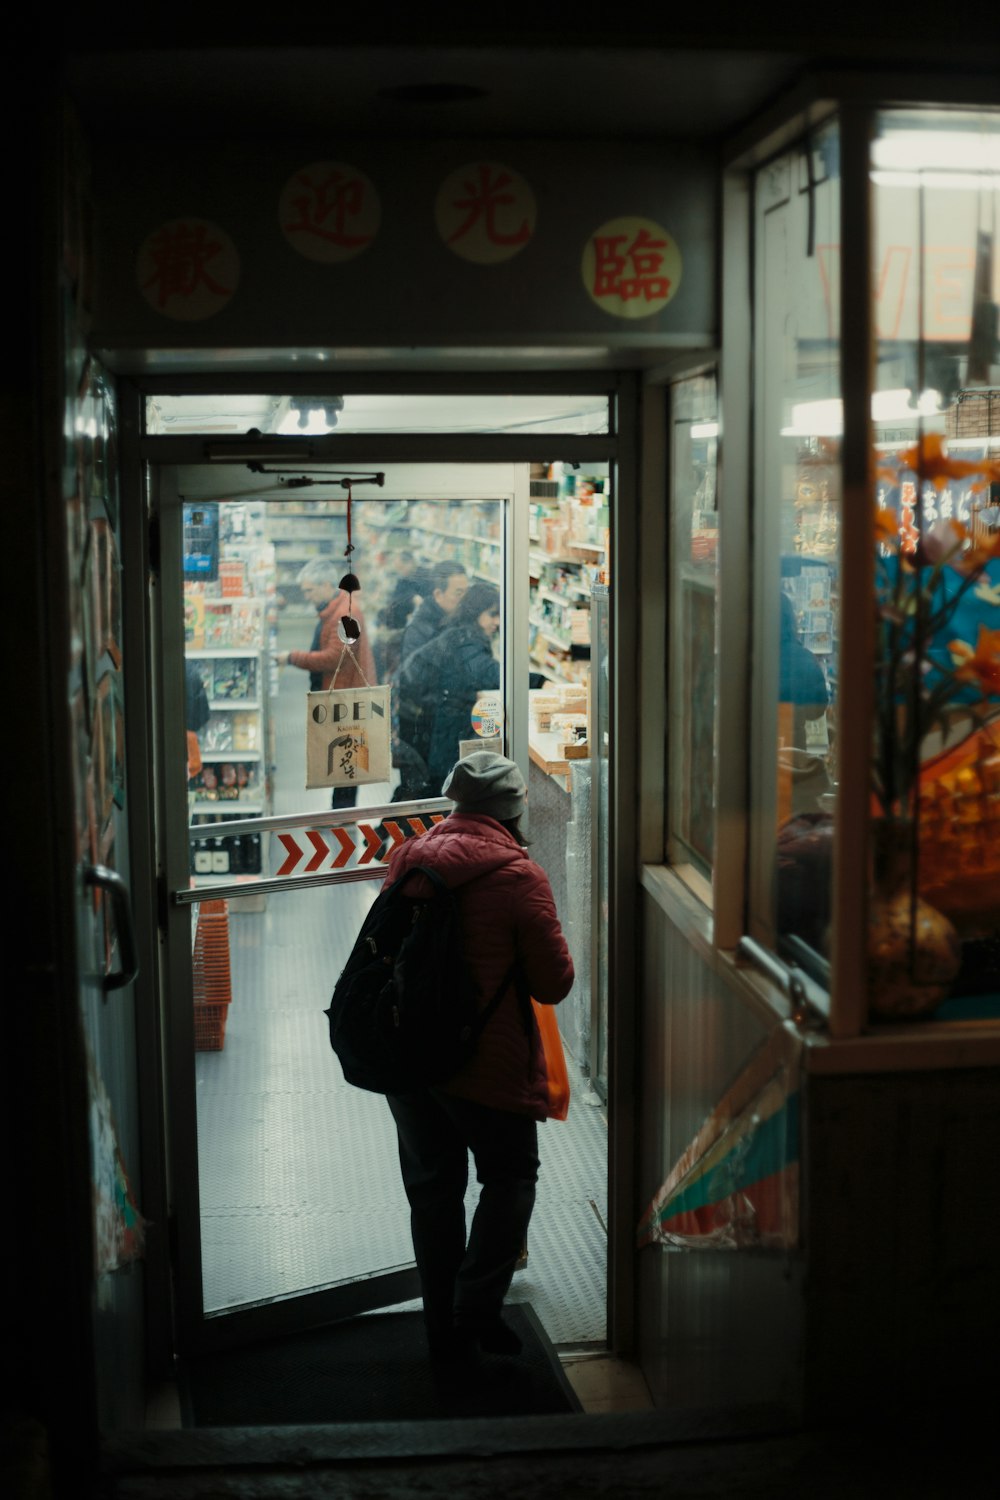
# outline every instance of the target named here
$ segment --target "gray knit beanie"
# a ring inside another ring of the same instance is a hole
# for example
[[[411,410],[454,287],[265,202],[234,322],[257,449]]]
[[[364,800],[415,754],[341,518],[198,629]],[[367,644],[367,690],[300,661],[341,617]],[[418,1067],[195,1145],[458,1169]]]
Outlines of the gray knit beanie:
[[[442,788],[442,795],[453,799],[459,812],[489,815],[499,821],[515,818],[524,810],[526,789],[522,774],[514,762],[498,754],[487,751],[477,751],[456,762]]]

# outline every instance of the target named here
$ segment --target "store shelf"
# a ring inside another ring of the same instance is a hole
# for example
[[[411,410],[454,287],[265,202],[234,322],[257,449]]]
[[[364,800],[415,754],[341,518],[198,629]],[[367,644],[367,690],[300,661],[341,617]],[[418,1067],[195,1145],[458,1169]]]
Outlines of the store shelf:
[[[274,596],[276,570],[274,549],[265,535],[266,507],[226,502],[220,539],[219,578],[243,577],[241,593],[216,595],[216,582],[207,580],[203,590],[185,589],[186,661],[196,663],[205,687],[210,717],[198,732],[202,767],[188,785],[188,809],[191,820],[232,822],[263,817],[269,813],[268,747],[269,738],[267,690],[270,676],[269,647],[273,638]],[[225,872],[198,871],[198,884],[231,881],[235,876],[259,874],[265,846],[261,835],[218,835],[212,856],[231,865]],[[241,512],[242,523],[235,536],[226,532],[225,523]]]
[[[259,750],[209,750],[201,749],[201,755],[202,761],[213,761],[231,762],[235,761],[248,762],[255,762],[261,760],[263,752]]]
[[[192,801],[189,806],[189,816],[200,816],[210,813],[215,816],[228,815],[247,817],[263,816],[266,809],[264,802],[245,800],[241,798],[216,801],[201,799]]]
[[[188,659],[197,659],[201,660],[243,658],[255,657],[259,655],[261,648],[254,646],[222,646],[195,648],[187,647],[185,654]]]
[[[422,525],[411,529],[418,530],[428,535],[438,535],[454,540],[464,540],[496,547],[502,546],[501,539],[475,533]]]
[[[542,622],[536,618],[529,615],[529,623],[534,626],[542,637],[563,651],[569,651],[574,644],[580,644],[558,636],[546,629]]]
[[[569,777],[571,763],[561,754],[561,743],[556,735],[542,734],[536,731],[529,734],[528,748],[531,761],[547,774]]]

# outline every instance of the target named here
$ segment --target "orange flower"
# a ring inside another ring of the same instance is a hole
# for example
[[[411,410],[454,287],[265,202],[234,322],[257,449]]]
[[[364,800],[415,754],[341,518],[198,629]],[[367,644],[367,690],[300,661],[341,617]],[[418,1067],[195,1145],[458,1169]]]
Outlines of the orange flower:
[[[877,542],[889,545],[899,541],[899,525],[897,516],[892,509],[881,507],[876,510],[875,521],[875,538]]]
[[[1000,630],[990,630],[980,624],[975,650],[966,642],[959,640],[950,641],[948,648],[956,664],[955,677],[960,680],[977,682],[984,694],[1000,694]]]
[[[931,482],[936,490],[943,490],[950,480],[967,478],[972,475],[986,474],[986,470],[996,466],[983,461],[968,461],[949,458],[945,452],[941,435],[936,433],[924,434],[918,443],[900,452],[897,457],[902,467],[918,473]],[[972,488],[983,488],[990,480],[985,478],[981,484]]]

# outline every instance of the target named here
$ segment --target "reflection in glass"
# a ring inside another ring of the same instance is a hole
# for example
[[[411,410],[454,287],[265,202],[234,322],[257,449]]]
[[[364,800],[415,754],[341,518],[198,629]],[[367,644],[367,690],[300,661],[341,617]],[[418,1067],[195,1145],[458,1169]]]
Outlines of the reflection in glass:
[[[993,815],[1000,784],[1000,644],[1000,524],[1000,355],[997,341],[1000,298],[1000,117],[995,113],[902,109],[881,114],[871,152],[876,247],[872,281],[877,340],[873,403],[876,462],[878,641],[877,681],[889,684],[878,703],[873,755],[873,786],[880,817],[872,840],[880,847],[892,822],[907,866],[907,883],[952,923],[962,941],[961,968],[952,985],[952,996],[984,996],[1000,989],[997,937],[1000,930],[1000,826]],[[946,998],[939,1014],[963,1002]]]
[[[674,863],[692,863],[704,876],[710,877],[714,848],[714,796],[716,684],[717,498],[718,400],[714,374],[681,381],[671,390],[671,564],[669,642],[669,759],[668,858]]]
[[[839,151],[835,122],[759,172],[756,187],[756,319],[757,458],[754,531],[756,551],[752,696],[752,930],[783,949],[790,937],[827,957],[836,758],[840,492],[839,437],[842,427],[839,340]]]
[[[503,747],[505,715],[501,689],[502,502],[354,499],[352,568],[362,583],[349,605],[362,633],[349,649],[343,631],[349,596],[339,585],[347,569],[345,499],[300,501],[224,500],[184,506],[184,611],[189,743],[189,814],[196,823],[367,806],[439,795],[445,772],[468,748]],[[307,692],[388,682],[392,685],[393,748],[390,775],[382,782],[306,790]],[[198,882],[274,873],[285,854],[245,830],[192,846],[192,872]],[[421,670],[404,679],[405,660],[420,653]]]
[[[146,432],[155,435],[186,433],[244,436],[252,428],[265,435],[322,436],[331,433],[519,433],[536,436],[552,433],[601,434],[610,431],[610,406],[607,394],[549,395],[456,394],[428,395],[332,394],[309,396],[288,396],[261,394],[147,395],[145,409]]]

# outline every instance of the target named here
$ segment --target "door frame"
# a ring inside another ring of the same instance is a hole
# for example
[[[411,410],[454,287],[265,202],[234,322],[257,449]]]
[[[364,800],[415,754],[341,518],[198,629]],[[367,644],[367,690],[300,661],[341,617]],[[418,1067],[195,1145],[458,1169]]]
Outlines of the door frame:
[[[552,461],[607,461],[613,466],[611,581],[612,739],[609,847],[610,919],[608,1345],[622,1353],[633,1347],[634,1126],[628,1102],[634,1094],[635,952],[636,702],[637,628],[633,589],[624,580],[636,578],[638,486],[638,378],[604,373],[581,376],[510,376],[337,379],[338,388],[350,393],[374,390],[408,394],[487,392],[529,394],[607,392],[611,413],[609,434],[534,436],[502,434],[337,434],[281,442],[282,451],[297,450],[312,463],[349,467],[379,452],[379,462],[432,464]],[[137,619],[135,579],[143,577],[148,597],[162,589],[159,537],[149,514],[149,482],[152,466],[233,461],[245,441],[222,436],[142,436],[143,397],[156,392],[217,394],[266,391],[277,386],[291,394],[323,393],[330,381],[274,375],[263,377],[146,377],[122,381],[130,419],[123,423],[124,510],[142,517],[141,527],[133,527],[132,561],[142,560],[142,574],[132,573],[132,617]],[[148,1202],[162,1204],[166,1215],[154,1229],[148,1286],[151,1368],[166,1368],[174,1346],[176,1226],[171,1210],[163,1078],[163,1013],[158,991],[146,996],[147,1023],[140,1036],[140,1079],[153,1082],[145,1123],[148,1140],[143,1160],[156,1165],[159,1177]],[[223,1326],[239,1336],[311,1325],[322,1318],[322,1293],[304,1297],[201,1322]],[[166,891],[159,865],[139,908],[156,917],[139,941],[148,954],[163,951]],[[134,842],[149,872],[161,810],[146,786],[137,800],[145,817],[135,819]],[[152,763],[154,712],[148,663],[156,641],[147,637],[139,713],[146,727],[141,744],[147,767]],[[513,549],[509,549],[507,582],[512,608],[516,601]],[[398,1301],[411,1294],[413,1271],[402,1271]],[[353,1311],[385,1301],[366,1302],[363,1281]],[[519,647],[512,639],[508,672]],[[526,630],[526,608],[517,612]]]

